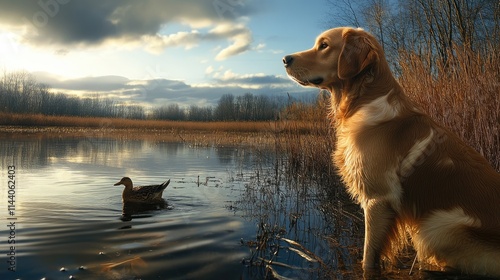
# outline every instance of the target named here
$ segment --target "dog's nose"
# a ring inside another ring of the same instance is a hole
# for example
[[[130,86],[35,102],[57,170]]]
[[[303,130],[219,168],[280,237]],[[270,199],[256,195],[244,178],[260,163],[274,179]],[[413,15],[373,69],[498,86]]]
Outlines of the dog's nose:
[[[284,66],[287,67],[291,65],[294,59],[292,55],[288,55],[284,57],[283,60]]]

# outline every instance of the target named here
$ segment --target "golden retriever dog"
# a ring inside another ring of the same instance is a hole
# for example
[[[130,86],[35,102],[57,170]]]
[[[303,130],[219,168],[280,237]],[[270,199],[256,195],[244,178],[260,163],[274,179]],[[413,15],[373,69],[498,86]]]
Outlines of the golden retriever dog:
[[[331,117],[337,140],[336,148],[332,158],[349,192],[363,208],[365,219],[365,233],[363,263],[365,273],[379,273],[381,256],[393,257],[404,240],[409,235],[420,261],[426,261],[464,273],[493,276],[500,276],[500,175],[487,160],[451,132],[435,122],[407,97],[390,70],[381,46],[373,36],[361,29],[341,27],[326,31],[318,37],[312,49],[285,56],[283,60],[288,75],[299,84],[329,90],[331,94]]]

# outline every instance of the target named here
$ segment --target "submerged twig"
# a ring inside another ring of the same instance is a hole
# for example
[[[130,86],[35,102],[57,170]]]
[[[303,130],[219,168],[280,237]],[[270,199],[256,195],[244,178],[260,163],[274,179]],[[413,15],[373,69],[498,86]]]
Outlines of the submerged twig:
[[[117,267],[124,265],[129,264],[131,268],[135,271],[137,267],[146,267],[147,263],[140,258],[142,257],[136,256],[134,258],[128,259],[124,261],[113,263],[114,262],[105,263],[101,264],[103,272],[104,271],[108,271]]]
[[[415,255],[415,257],[413,261],[412,265],[410,269],[409,274],[410,276],[412,274],[413,270],[414,267],[417,259],[417,255]]]
[[[296,246],[302,249],[302,251],[292,247],[289,247],[289,251],[290,250],[298,254],[305,259],[310,262],[318,262],[322,265],[326,265],[325,264],[322,260],[322,259],[317,256],[302,245],[296,241],[285,238],[280,239],[294,246]]]

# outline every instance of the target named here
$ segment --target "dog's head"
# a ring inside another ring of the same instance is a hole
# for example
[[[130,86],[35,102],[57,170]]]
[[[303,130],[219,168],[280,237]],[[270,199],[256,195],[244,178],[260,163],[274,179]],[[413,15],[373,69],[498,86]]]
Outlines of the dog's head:
[[[310,86],[326,89],[330,89],[365,72],[365,70],[374,65],[380,60],[381,47],[372,35],[360,29],[345,27],[340,27],[325,31],[317,38],[314,47],[311,49],[285,56],[283,60],[284,65],[289,76],[301,85]]]

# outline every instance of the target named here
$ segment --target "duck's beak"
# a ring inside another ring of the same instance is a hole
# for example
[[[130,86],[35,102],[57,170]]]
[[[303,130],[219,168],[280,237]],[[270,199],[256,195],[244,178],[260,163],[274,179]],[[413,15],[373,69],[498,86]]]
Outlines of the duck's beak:
[[[122,182],[120,181],[116,183],[115,182],[114,186],[117,186],[122,184]]]

